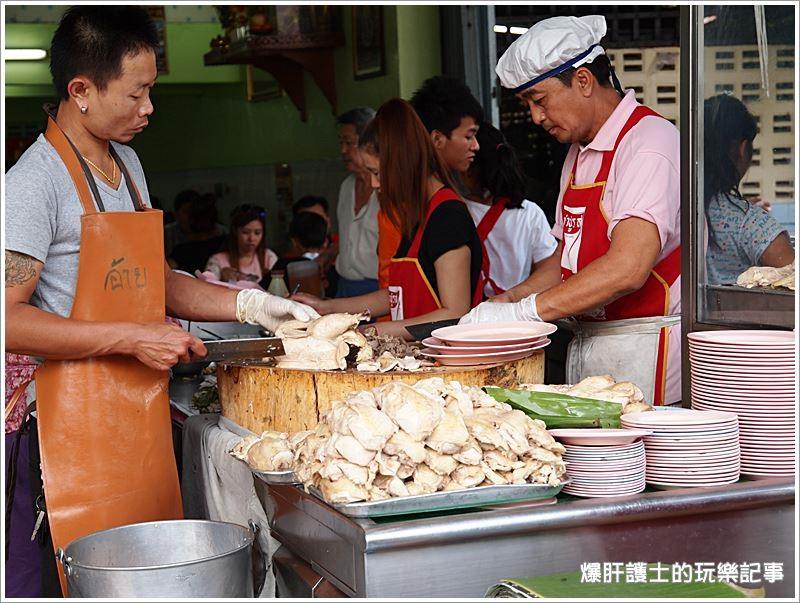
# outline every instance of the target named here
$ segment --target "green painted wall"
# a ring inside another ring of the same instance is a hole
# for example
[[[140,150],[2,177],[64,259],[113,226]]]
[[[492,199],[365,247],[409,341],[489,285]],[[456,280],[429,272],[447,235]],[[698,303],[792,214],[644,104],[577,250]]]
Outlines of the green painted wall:
[[[399,61],[401,66],[400,77],[400,95],[404,98],[409,98],[425,79],[441,73],[440,9],[437,5],[418,6],[402,5],[397,7],[397,21]]]
[[[221,29],[214,24],[167,23],[167,40],[170,74],[161,76],[152,92],[155,109],[150,126],[132,142],[148,171],[173,171],[337,158],[338,154],[333,110],[309,75],[305,76],[308,120],[304,123],[287,96],[260,102],[248,102],[245,97],[244,68],[236,66],[204,67],[201,61],[210,41]],[[386,74],[380,77],[356,81],[353,77],[350,7],[346,7],[343,21],[346,45],[335,50],[338,111],[367,104],[376,108],[386,99],[396,96],[408,97],[425,78],[441,72],[438,8],[434,6],[404,6],[384,6],[384,41],[386,52]],[[5,111],[7,125],[41,122],[41,104],[53,97],[46,60],[40,63],[7,63]],[[6,47],[48,47],[55,24],[5,24]]]

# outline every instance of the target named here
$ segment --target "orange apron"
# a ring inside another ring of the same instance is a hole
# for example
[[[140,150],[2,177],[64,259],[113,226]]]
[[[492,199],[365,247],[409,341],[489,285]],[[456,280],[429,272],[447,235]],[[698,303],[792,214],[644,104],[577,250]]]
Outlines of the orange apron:
[[[104,529],[140,522],[182,518],[182,503],[172,440],[168,390],[168,372],[150,369],[132,356],[106,356],[82,360],[44,362],[36,372],[38,428],[43,483],[49,524],[55,549],[64,548],[75,539]],[[165,319],[165,279],[162,213],[143,206],[134,182],[111,146],[111,152],[122,171],[137,212],[105,212],[93,177],[51,115],[45,135],[67,167],[83,207],[78,275],[71,318],[76,320],[162,323]],[[59,572],[63,593],[67,590],[63,572]],[[91,192],[98,204],[95,208]]]
[[[405,257],[392,258],[389,268],[389,289],[391,320],[411,319],[434,311],[442,307],[440,300],[426,276],[418,258],[422,237],[431,215],[443,202],[456,200],[463,202],[457,194],[444,186],[436,192],[430,200],[424,223],[418,226],[413,240]],[[478,305],[483,299],[483,285],[480,281],[473,293],[471,307]]]
[[[604,152],[601,166],[594,183],[582,185],[574,185],[577,163],[577,156],[571,172],[569,183],[562,199],[563,245],[561,263],[562,279],[566,280],[598,258],[606,254],[610,248],[610,240],[608,236],[608,221],[602,205],[606,184],[617,148],[625,135],[645,116],[659,116],[656,112],[644,106],[639,106],[634,110],[619,134],[612,150]],[[642,288],[622,297],[595,311],[579,318],[586,321],[615,321],[638,318],[668,316],[670,307],[670,287],[680,275],[681,261],[681,249],[679,245],[675,250],[655,265]],[[653,404],[664,404],[669,333],[668,328],[664,327],[660,331],[654,379],[655,384]]]

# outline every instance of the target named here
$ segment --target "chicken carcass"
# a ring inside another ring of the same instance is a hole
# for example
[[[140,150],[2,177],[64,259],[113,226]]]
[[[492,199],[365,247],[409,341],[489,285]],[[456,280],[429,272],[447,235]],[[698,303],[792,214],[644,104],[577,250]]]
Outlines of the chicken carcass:
[[[459,452],[469,439],[469,434],[462,415],[458,412],[454,412],[446,409],[443,413],[442,419],[425,441],[426,445],[439,453],[452,455]]]

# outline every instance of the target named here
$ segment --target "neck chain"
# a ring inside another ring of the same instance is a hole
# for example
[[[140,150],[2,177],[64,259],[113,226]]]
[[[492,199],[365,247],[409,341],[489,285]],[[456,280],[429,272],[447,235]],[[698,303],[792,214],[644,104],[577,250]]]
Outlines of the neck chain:
[[[114,185],[116,177],[116,163],[113,158],[110,154],[108,155],[112,162],[112,173],[110,178],[105,171],[100,168],[100,167],[85,156],[81,155],[84,160],[91,166],[95,169],[112,185]]]

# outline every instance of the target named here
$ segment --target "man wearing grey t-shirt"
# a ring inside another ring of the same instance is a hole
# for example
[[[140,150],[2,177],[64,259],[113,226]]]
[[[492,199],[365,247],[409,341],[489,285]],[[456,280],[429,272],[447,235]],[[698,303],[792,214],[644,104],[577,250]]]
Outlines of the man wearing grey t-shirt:
[[[71,6],[63,16],[51,44],[51,72],[60,103],[49,111],[48,128],[5,176],[5,292],[6,351],[44,359],[36,378],[38,440],[27,436],[32,420],[6,436],[7,464],[12,470],[6,529],[9,534],[4,595],[14,597],[54,596],[41,590],[37,573],[41,561],[53,564],[53,546],[64,546],[79,536],[128,523],[173,518],[180,514],[180,494],[170,432],[165,370],[193,355],[205,356],[202,341],[163,319],[166,307],[172,315],[188,319],[249,322],[272,330],[289,317],[306,321],[318,315],[308,307],[258,290],[233,291],[172,272],[164,261],[161,217],[148,211],[149,199],[141,163],[126,143],[146,127],[153,108],[149,93],[156,80],[157,31],[146,12],[137,6]],[[28,480],[28,455],[40,454],[43,491]],[[35,521],[32,501],[44,513],[38,499],[46,501],[47,521]]]

